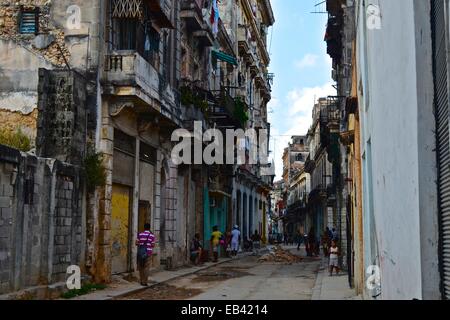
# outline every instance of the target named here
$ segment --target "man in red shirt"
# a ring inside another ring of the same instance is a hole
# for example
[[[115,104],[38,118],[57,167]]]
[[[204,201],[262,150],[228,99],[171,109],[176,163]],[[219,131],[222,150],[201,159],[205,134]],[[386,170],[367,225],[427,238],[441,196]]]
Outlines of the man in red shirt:
[[[150,230],[150,224],[144,224],[145,231],[141,233],[140,232],[136,241],[136,246],[138,246],[138,253],[137,262],[138,268],[140,275],[140,282],[142,286],[148,286],[148,279],[149,275],[148,273],[149,269],[154,246],[155,246],[155,238],[154,234]]]

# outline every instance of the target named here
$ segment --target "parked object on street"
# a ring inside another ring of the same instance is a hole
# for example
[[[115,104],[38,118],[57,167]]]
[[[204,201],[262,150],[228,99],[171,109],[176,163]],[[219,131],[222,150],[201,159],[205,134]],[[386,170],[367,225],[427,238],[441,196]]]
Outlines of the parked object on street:
[[[138,246],[137,255],[137,264],[140,276],[140,284],[144,286],[148,286],[148,278],[149,274],[148,273],[150,266],[151,258],[155,242],[155,237],[150,230],[151,227],[150,224],[145,224],[144,229],[146,230],[139,234],[136,242],[136,246]]]

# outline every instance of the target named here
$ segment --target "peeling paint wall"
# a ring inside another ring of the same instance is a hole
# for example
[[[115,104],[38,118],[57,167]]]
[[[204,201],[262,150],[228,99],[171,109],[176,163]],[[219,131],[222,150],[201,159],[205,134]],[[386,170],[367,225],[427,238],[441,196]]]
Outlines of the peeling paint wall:
[[[98,40],[100,36],[96,27],[99,20],[99,0],[89,2],[80,0],[70,1],[66,0],[56,1],[5,0],[0,3],[0,107],[1,115],[7,115],[6,120],[12,130],[19,127],[31,137],[33,144],[36,137],[36,117],[33,111],[37,108],[38,98],[38,68],[53,69],[65,69],[69,67],[84,73],[94,70],[98,64]],[[37,34],[21,34],[19,28],[21,5],[26,9],[39,8],[39,29]],[[75,4],[80,9],[80,24],[75,30],[73,26],[69,27],[68,22],[73,13],[67,9]],[[20,113],[20,117],[8,115],[8,111]],[[15,124],[13,120],[21,120]]]

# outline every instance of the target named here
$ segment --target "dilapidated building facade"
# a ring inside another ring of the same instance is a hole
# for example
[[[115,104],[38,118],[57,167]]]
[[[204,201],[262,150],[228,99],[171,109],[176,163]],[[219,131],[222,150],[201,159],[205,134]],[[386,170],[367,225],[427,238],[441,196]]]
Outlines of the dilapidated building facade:
[[[74,197],[82,199],[73,216],[81,233],[74,235],[82,245],[80,255],[70,259],[70,264],[78,265],[97,282],[110,282],[113,275],[134,272],[136,268],[134,239],[148,221],[158,241],[152,261],[152,269],[182,266],[189,261],[189,241],[200,232],[207,248],[212,226],[218,225],[224,233],[235,223],[245,226],[247,236],[255,229],[267,235],[266,218],[271,177],[261,176],[256,166],[184,164],[176,166],[171,159],[173,146],[172,133],[177,129],[194,130],[194,121],[201,121],[204,131],[211,128],[226,129],[269,128],[267,121],[267,103],[270,99],[270,85],[272,78],[267,71],[269,62],[265,30],[275,22],[269,1],[218,2],[214,1],[128,0],[64,1],[3,1],[0,6],[0,115],[3,129],[13,131],[20,130],[30,138],[31,150],[39,159],[53,159],[75,168],[73,180],[80,184]],[[104,182],[87,187],[83,179],[87,157],[100,158],[104,172]],[[251,197],[244,212],[237,190],[244,179],[249,186]],[[22,285],[2,286],[1,293],[29,286],[25,280]],[[14,241],[15,234],[4,241]]]

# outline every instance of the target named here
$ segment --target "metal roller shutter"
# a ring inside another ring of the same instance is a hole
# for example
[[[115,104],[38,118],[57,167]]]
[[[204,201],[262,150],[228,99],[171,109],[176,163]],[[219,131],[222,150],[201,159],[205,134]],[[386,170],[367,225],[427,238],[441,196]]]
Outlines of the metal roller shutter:
[[[439,179],[438,180],[439,196],[440,218],[440,264],[442,279],[441,285],[443,294],[446,299],[450,299],[450,144],[449,121],[449,112],[448,79],[446,33],[445,0],[431,0],[431,15],[433,46],[433,67],[435,91],[435,110],[437,125],[437,150]]]

